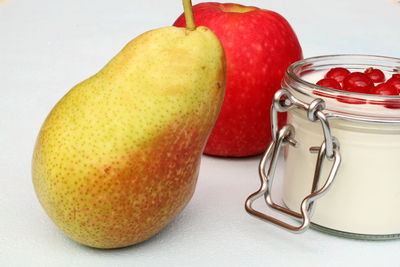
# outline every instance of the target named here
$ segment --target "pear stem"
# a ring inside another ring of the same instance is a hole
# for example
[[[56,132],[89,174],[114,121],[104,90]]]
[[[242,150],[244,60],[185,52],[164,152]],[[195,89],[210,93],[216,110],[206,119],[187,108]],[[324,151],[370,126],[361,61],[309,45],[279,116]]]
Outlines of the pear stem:
[[[186,29],[190,30],[192,31],[196,29],[196,26],[194,21],[194,17],[193,13],[191,0],[182,0],[183,4],[185,17],[186,23]]]

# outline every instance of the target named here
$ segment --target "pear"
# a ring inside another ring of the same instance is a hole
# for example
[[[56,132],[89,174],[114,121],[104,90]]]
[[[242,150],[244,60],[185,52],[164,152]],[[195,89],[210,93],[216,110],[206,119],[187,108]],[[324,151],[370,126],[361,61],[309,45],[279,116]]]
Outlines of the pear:
[[[187,204],[194,192],[199,172],[199,166],[205,143],[216,120],[222,105],[225,87],[225,60],[223,48],[215,35],[207,28],[194,26],[190,0],[184,0],[185,11],[190,21],[187,28],[166,27],[146,32],[130,42],[98,73],[72,88],[57,104],[50,113],[42,126],[35,145],[32,166],[33,183],[39,201],[53,222],[72,239],[84,245],[99,248],[115,248],[129,246],[150,238],[168,224]]]

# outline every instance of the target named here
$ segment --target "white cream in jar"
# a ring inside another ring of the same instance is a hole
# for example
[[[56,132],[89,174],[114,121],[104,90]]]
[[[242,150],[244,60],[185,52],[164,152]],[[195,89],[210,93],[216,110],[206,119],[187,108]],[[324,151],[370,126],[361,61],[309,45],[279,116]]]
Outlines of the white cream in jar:
[[[400,97],[396,96],[389,97],[351,93],[323,88],[314,84],[323,77],[329,68],[344,67],[352,71],[362,71],[369,66],[382,69],[388,78],[399,70],[400,59],[369,56],[349,56],[343,55],[312,58],[293,64],[288,70],[283,82],[283,87],[300,100],[309,103],[316,98],[322,98],[326,103],[326,112],[339,115],[349,119],[329,119],[331,134],[339,141],[342,161],[334,181],[328,192],[315,202],[316,207],[311,221],[317,229],[344,236],[366,239],[383,239],[400,238],[400,109],[385,107],[384,103],[399,103]],[[295,128],[295,139],[298,143],[297,147],[287,146],[284,153],[283,203],[291,210],[299,212],[300,203],[311,191],[317,155],[310,153],[309,148],[322,145],[324,138],[321,126],[318,122],[312,122],[307,119],[305,112],[299,109],[293,109],[288,112],[287,122]],[[339,95],[343,95],[365,99],[366,104],[352,104],[339,102],[334,98]],[[321,180],[326,181],[332,164],[325,160],[321,174]]]
[[[400,233],[400,126],[377,125],[365,127],[365,125],[346,121],[335,121],[330,123],[332,134],[340,141],[340,149],[343,159],[337,175],[329,191],[316,202],[316,208],[312,218],[312,222],[321,226],[340,231],[352,233],[374,235],[387,235]],[[296,140],[299,146],[295,148],[289,146],[285,154],[285,161],[283,201],[291,209],[297,211],[303,198],[310,193],[317,155],[309,152],[309,148],[321,144],[323,139],[320,125],[307,120],[304,115],[297,111],[291,111],[288,115],[288,123],[292,124],[296,131]],[[323,168],[321,179],[326,179],[331,165],[327,164]]]

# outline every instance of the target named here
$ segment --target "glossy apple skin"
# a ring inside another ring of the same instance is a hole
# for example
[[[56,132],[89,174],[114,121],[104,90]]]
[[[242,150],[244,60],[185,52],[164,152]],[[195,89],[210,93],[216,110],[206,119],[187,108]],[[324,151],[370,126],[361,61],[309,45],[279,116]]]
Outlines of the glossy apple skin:
[[[216,124],[208,140],[204,153],[210,155],[232,157],[239,157],[255,155],[264,152],[271,140],[270,121],[269,111],[274,93],[280,88],[280,84],[286,69],[292,63],[302,59],[302,50],[295,33],[287,21],[280,15],[272,11],[251,7],[242,6],[237,4],[201,3],[193,7],[196,25],[204,25],[211,29],[221,41],[225,50],[227,63],[227,82],[226,93],[222,109]],[[185,27],[185,19],[182,14],[173,25]]]

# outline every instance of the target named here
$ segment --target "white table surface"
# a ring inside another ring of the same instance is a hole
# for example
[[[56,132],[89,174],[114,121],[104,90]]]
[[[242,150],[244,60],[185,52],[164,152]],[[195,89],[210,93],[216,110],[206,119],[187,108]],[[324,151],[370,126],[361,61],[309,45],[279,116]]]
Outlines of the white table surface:
[[[400,240],[383,242],[360,241],[338,238],[311,230],[301,235],[291,234],[251,217],[244,211],[243,204],[247,195],[259,187],[257,172],[258,157],[234,160],[203,157],[199,181],[194,197],[186,208],[167,228],[150,240],[139,245],[117,250],[96,250],[79,245],[69,239],[53,225],[37,201],[31,181],[30,167],[33,145],[41,124],[52,107],[72,86],[95,73],[132,38],[145,31],[172,24],[181,11],[181,1],[141,0],[88,1],[76,0],[0,0],[0,246],[0,266],[379,266],[400,266]],[[340,0],[332,1],[310,0],[298,1],[292,0],[248,1],[233,1],[277,11],[287,18],[297,33],[306,57],[325,54],[354,53],[400,56],[400,5],[391,0]]]

